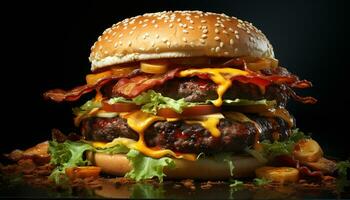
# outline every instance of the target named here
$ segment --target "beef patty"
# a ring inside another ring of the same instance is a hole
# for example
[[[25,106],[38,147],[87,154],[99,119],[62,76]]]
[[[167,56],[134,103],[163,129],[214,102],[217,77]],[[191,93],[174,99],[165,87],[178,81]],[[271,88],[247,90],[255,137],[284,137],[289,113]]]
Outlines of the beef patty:
[[[149,127],[145,132],[145,141],[148,147],[158,147],[170,149],[177,152],[188,153],[198,153],[202,152],[206,153],[221,152],[241,152],[247,147],[254,144],[255,137],[258,132],[256,126],[250,122],[240,122],[226,118],[221,120],[217,126],[221,133],[220,137],[213,137],[210,132],[199,124],[188,124],[181,120],[173,122],[162,121],[156,122]],[[88,140],[108,142],[118,137],[132,138],[137,141],[139,135],[128,126],[126,120],[118,117],[110,118],[102,118],[94,117],[83,120],[81,126],[84,137]],[[290,133],[290,129],[285,121],[279,118],[272,118],[256,116],[248,116],[253,120],[263,129],[260,135],[259,140],[267,139],[272,140],[278,136],[280,140],[286,139]]]
[[[154,89],[163,95],[176,99],[185,98],[186,101],[191,102],[204,102],[209,99],[213,100],[217,98],[217,94],[216,90],[217,86],[213,81],[193,77],[189,78],[175,79],[169,81],[160,87]],[[264,94],[259,87],[253,84],[249,83],[242,83],[238,81],[234,81],[231,87],[226,91],[224,95],[224,99],[229,99],[233,100],[237,98],[241,99],[256,100],[266,99],[269,100],[276,100],[278,106],[285,107],[289,98],[286,85],[268,85]]]

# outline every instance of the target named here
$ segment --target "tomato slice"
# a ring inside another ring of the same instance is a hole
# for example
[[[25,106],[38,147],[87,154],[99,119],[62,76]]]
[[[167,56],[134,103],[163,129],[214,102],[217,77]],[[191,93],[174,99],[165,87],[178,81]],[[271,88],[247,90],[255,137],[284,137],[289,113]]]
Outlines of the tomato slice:
[[[205,115],[216,113],[220,111],[221,110],[217,107],[213,105],[198,105],[190,107],[184,109],[182,113],[178,113],[173,110],[169,108],[162,108],[158,110],[157,115],[162,117],[169,118],[176,118],[192,116]]]
[[[110,104],[106,102],[102,102],[102,109],[108,112],[129,112],[131,111],[140,109],[140,106],[137,105],[133,103],[118,103]]]

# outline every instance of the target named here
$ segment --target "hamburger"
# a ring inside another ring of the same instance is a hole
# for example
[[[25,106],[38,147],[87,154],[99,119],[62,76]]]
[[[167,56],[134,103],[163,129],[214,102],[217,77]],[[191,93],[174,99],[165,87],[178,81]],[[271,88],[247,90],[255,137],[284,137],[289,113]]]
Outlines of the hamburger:
[[[84,94],[95,93],[95,97],[78,108],[73,109],[75,115],[74,122],[82,134],[78,139],[60,141],[54,138],[50,143],[49,150],[51,161],[56,167],[51,176],[57,178],[70,173],[72,168],[89,171],[94,175],[94,170],[108,174],[127,177],[137,180],[156,178],[160,180],[164,178],[224,179],[254,176],[254,171],[260,177],[269,177],[266,169],[261,167],[273,163],[282,156],[305,162],[315,162],[323,158],[323,153],[318,144],[296,128],[295,119],[286,109],[287,101],[292,100],[311,105],[317,101],[312,97],[300,97],[293,90],[311,87],[311,83],[300,79],[280,65],[274,54],[272,46],[264,34],[250,23],[224,14],[196,11],[154,12],[126,19],[105,30],[92,47],[90,57],[92,74],[86,75],[86,84],[68,90],[56,89],[45,92],[44,97],[56,102],[70,102],[79,100]],[[310,154],[300,153],[303,148]]]

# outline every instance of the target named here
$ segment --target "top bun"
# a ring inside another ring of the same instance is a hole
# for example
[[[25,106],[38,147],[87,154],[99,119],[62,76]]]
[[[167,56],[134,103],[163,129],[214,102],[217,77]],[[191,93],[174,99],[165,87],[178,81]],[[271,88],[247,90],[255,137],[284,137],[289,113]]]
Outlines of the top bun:
[[[113,25],[111,28],[106,29],[91,48],[90,60],[92,64],[92,70],[94,70],[112,65],[144,60],[164,58],[179,58],[200,56],[217,57],[236,57],[247,56],[263,58],[274,58],[273,48],[264,34],[250,23],[224,14],[196,11],[173,11],[165,12],[151,13],[126,19]]]

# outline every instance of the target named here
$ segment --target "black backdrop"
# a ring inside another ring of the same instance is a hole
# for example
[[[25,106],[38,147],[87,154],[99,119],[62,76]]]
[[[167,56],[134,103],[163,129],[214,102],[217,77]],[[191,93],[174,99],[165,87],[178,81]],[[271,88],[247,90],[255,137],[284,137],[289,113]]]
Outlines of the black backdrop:
[[[74,130],[71,107],[81,104],[90,97],[84,97],[81,102],[56,104],[44,101],[41,95],[45,90],[56,88],[63,88],[67,89],[84,83],[84,77],[89,71],[90,66],[88,60],[90,49],[93,43],[104,30],[125,17],[129,17],[147,12],[170,10],[201,10],[225,13],[251,22],[265,33],[274,47],[275,53],[281,64],[300,76],[313,82],[314,87],[300,93],[315,96],[320,101],[315,105],[304,105],[293,102],[289,104],[290,111],[296,116],[298,127],[307,132],[312,132],[314,138],[320,141],[327,154],[344,158],[349,157],[349,145],[347,139],[349,135],[348,104],[350,99],[347,94],[349,90],[347,85],[349,63],[348,52],[349,43],[347,25],[348,25],[345,1],[260,1],[224,1],[220,0],[212,1],[141,1],[129,0],[122,3],[103,1],[89,2],[74,4],[68,2],[44,3],[15,3],[2,7],[4,11],[9,11],[2,18],[2,37],[1,48],[4,53],[1,57],[1,90],[1,110],[3,116],[1,126],[1,152],[7,152],[14,148],[25,148],[43,140],[49,139],[51,128],[58,128],[67,133]]]

